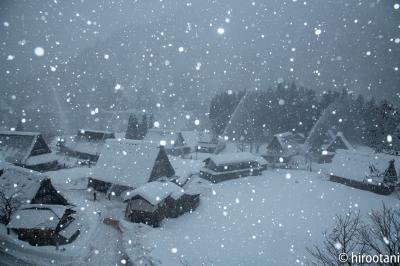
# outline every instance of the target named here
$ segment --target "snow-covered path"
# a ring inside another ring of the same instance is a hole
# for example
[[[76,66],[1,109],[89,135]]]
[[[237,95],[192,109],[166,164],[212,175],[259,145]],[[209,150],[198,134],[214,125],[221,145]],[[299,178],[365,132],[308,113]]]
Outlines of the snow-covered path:
[[[122,235],[120,231],[109,225],[102,223],[100,223],[97,229],[97,233],[95,237],[91,240],[91,255],[86,262],[81,265],[91,265],[95,266],[102,265],[131,265],[127,257],[124,253],[122,245]]]

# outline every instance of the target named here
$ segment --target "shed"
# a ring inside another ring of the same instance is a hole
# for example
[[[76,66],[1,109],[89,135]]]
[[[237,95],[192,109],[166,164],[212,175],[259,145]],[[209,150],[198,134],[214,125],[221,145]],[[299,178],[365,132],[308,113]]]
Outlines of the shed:
[[[231,179],[253,175],[260,175],[263,169],[259,162],[259,159],[254,155],[248,152],[240,152],[236,153],[225,153],[211,156],[203,161],[206,165],[200,169],[200,177],[207,179],[215,183]]]
[[[133,140],[122,140],[108,139],[101,153],[99,159],[95,168],[93,178],[90,178],[89,185],[99,191],[106,192],[113,186],[113,192],[119,195],[122,191],[136,188],[146,183],[157,180],[162,177],[172,177],[175,173],[174,169],[171,164],[165,151],[164,147],[150,142]]]
[[[37,171],[47,171],[56,168],[58,163],[57,160],[41,134],[36,132],[2,131],[4,132],[0,132],[0,155],[7,162]]]
[[[76,212],[72,209],[66,206],[60,205],[28,204],[27,205],[21,206],[12,216],[10,221],[7,226],[7,228],[11,229],[17,233],[20,240],[26,241],[33,245],[61,245],[70,243],[80,234],[79,226],[76,224],[74,216]]]

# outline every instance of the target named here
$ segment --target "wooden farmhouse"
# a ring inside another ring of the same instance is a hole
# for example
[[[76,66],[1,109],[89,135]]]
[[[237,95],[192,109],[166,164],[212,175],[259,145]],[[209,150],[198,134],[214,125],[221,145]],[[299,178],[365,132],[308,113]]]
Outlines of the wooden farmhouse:
[[[78,236],[80,232],[78,224],[75,221],[75,211],[68,206],[60,205],[32,204],[22,205],[16,212],[13,213],[10,221],[7,225],[7,228],[13,231],[18,235],[18,239],[25,241],[32,245],[37,245],[41,246],[46,245],[52,245],[56,246],[71,243]]]
[[[132,140],[122,140],[108,139],[104,147],[94,170],[94,175],[89,181],[89,185],[98,191],[112,193],[112,195],[119,195],[126,190],[131,190],[147,183],[164,177],[169,178],[173,176],[175,172],[169,160],[164,147],[157,144],[144,141]]]
[[[247,152],[240,152],[238,153],[225,153],[211,156],[203,161],[205,165],[201,168],[200,173],[200,177],[204,178],[216,183],[231,179],[248,176],[255,175],[261,175],[263,168],[259,162],[259,158],[252,154]]]
[[[100,153],[107,139],[114,139],[115,137],[114,133],[106,131],[92,130],[80,129],[74,137],[59,142],[60,151],[70,156],[80,158],[78,159],[88,160],[93,162],[97,161]]]
[[[304,135],[299,133],[286,132],[274,135],[271,141],[267,146],[265,157],[268,162],[275,165],[280,164],[288,165],[292,157],[299,155],[302,151],[302,147],[305,140]]]
[[[34,132],[4,131],[6,132],[0,132],[0,158],[3,158],[8,163],[38,171],[47,171],[56,168],[58,163],[54,155],[40,133]]]
[[[178,156],[182,156],[190,153],[190,147],[186,144],[182,132],[174,132],[169,130],[159,129],[149,129],[143,140],[159,145],[164,146],[165,150],[169,155]]]
[[[200,195],[186,192],[179,186],[171,182],[162,182],[155,181],[146,184],[132,191],[126,192],[124,196],[124,200],[127,204],[125,215],[129,221],[137,223],[142,223],[157,227],[158,227],[163,219],[168,218],[175,218],[187,212],[192,212],[198,207],[200,199]]]

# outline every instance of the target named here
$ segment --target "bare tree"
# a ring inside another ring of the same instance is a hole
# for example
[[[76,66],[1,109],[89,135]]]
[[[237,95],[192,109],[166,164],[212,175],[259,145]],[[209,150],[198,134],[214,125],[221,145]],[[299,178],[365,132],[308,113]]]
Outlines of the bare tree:
[[[17,193],[11,194],[13,195],[8,195],[2,191],[0,191],[0,223],[2,223],[7,225],[11,219],[11,215],[16,211],[19,206],[19,202],[20,202],[17,196],[16,197]]]
[[[333,266],[346,264],[339,261],[339,254],[344,253],[349,254],[352,252],[356,252],[365,253],[367,247],[360,239],[360,231],[364,226],[360,218],[359,212],[355,213],[352,213],[342,216],[337,215],[335,225],[333,229],[330,233],[324,232],[325,237],[321,245],[316,245],[312,248],[307,248],[307,250],[313,258],[309,261],[311,265],[326,265]],[[351,261],[347,261],[347,265],[352,265]]]
[[[368,226],[364,227],[360,232],[362,240],[369,249],[372,252],[378,255],[380,254],[389,255],[398,255],[400,252],[400,211],[396,209],[386,207],[383,202],[383,206],[382,210],[376,211],[372,211],[369,215],[369,221]],[[384,265],[399,265],[390,263]]]

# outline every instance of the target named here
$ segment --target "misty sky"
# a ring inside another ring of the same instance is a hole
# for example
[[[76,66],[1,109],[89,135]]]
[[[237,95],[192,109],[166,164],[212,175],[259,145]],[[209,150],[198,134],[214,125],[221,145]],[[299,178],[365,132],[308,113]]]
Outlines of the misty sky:
[[[170,93],[185,96],[189,89],[194,95],[208,97],[217,91],[231,89],[238,90],[272,86],[279,80],[291,81],[319,91],[345,88],[368,95],[377,95],[399,103],[400,65],[400,9],[396,9],[396,1],[354,1],[346,0],[322,1],[318,0],[304,1],[291,0],[249,1],[234,0],[206,1],[151,0],[123,1],[17,1],[2,0],[0,10],[1,23],[0,32],[2,43],[0,49],[2,61],[0,65],[2,89],[12,96],[12,90],[21,90],[23,80],[50,79],[61,80],[59,87],[63,95],[76,89],[67,84],[74,83],[78,72],[87,72],[78,59],[86,57],[88,51],[97,53],[100,66],[104,60],[104,55],[111,58],[102,70],[108,69],[119,84],[134,91],[143,86],[143,76],[150,78],[149,88],[157,94],[167,86]],[[35,47],[44,47],[45,55],[40,58],[34,54]],[[31,90],[43,90],[30,82]],[[94,71],[92,66],[98,63],[92,62],[88,67],[87,71]]]

